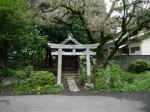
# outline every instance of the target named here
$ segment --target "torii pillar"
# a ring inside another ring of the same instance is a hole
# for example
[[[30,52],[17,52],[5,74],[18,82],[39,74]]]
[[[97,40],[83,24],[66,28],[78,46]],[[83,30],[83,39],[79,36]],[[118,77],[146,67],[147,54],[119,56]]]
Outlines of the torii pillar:
[[[61,81],[62,67],[62,49],[60,47],[58,50],[58,63],[57,68],[58,66],[57,71],[57,83],[58,85],[62,85]]]

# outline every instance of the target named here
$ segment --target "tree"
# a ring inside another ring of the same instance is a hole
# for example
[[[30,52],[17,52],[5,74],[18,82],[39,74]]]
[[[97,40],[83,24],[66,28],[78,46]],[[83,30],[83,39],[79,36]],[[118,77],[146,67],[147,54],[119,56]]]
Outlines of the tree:
[[[27,2],[18,0],[1,0],[0,3],[0,26],[0,45],[2,49],[4,55],[3,56],[4,63],[7,68],[9,59],[9,57],[13,58],[13,62],[15,59],[17,63],[20,64],[26,60],[30,60],[31,64],[33,61],[31,62],[31,55],[35,54],[35,51],[36,53],[36,55],[34,55],[33,59],[36,59],[41,56],[37,56],[41,53],[37,53],[41,51],[41,47],[44,41],[44,39],[40,38],[39,33],[34,22],[34,13],[30,8],[29,4]]]
[[[41,10],[40,14],[49,14],[50,19],[49,23],[52,22],[58,23],[60,21],[64,23],[70,23],[77,21],[75,20],[80,20],[81,24],[84,28],[89,39],[91,43],[100,43],[100,44],[97,49],[97,62],[105,67],[107,66],[109,62],[117,51],[121,45],[122,45],[129,42],[129,41],[132,36],[136,36],[140,31],[145,31],[149,30],[150,26],[150,7],[149,0],[114,0],[110,3],[112,4],[110,9],[107,13],[106,10],[105,5],[103,0],[102,1],[98,0],[67,0],[59,0],[59,1],[44,2],[39,5],[40,10]],[[108,44],[111,40],[114,46],[110,53],[111,54],[105,55],[104,52],[107,48]],[[70,21],[69,17],[75,17],[73,18],[75,19]]]

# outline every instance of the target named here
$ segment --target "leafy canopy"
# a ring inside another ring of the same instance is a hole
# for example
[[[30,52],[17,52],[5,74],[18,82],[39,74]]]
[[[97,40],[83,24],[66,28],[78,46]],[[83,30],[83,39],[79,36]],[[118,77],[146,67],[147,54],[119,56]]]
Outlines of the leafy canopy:
[[[5,64],[8,63],[7,60],[8,57],[12,57],[13,59],[11,60],[18,62],[18,63],[23,62],[25,62],[25,60],[29,60],[27,62],[33,63],[38,62],[36,59],[40,57],[42,55],[39,53],[42,49],[43,44],[46,42],[45,38],[41,38],[41,36],[39,36],[39,32],[37,29],[37,27],[34,21],[35,17],[35,13],[30,6],[28,2],[20,0],[0,0],[0,41],[0,45],[4,55],[4,61],[6,61]],[[32,61],[34,58],[34,62]]]

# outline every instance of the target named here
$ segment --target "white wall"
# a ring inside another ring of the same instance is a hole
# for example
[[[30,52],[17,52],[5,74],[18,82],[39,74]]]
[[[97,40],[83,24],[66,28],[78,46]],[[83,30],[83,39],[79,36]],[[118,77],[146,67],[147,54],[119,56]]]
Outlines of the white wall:
[[[129,55],[142,55],[142,51],[141,44],[140,42],[133,42],[135,43],[130,43],[128,47],[129,47]],[[135,51],[135,53],[131,53],[131,48],[134,47],[140,47],[140,51]]]
[[[141,48],[142,54],[143,55],[150,55],[150,38],[145,40],[144,40],[141,45],[142,49]]]
[[[150,55],[150,38],[145,40],[144,40],[141,42],[137,42],[131,43],[128,45],[129,51],[129,55]],[[131,53],[131,48],[133,47],[140,47],[140,50],[139,51],[135,51],[135,53]],[[118,52],[114,55],[120,55],[123,53],[119,52],[121,53]],[[110,51],[109,47],[108,50],[109,51]],[[108,53],[109,53],[109,52],[108,51]]]

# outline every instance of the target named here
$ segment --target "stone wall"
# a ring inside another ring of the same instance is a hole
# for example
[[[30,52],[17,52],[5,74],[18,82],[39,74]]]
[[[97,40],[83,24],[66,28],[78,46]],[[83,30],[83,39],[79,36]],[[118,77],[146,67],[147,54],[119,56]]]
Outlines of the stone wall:
[[[149,61],[150,61],[150,55],[119,55],[121,56],[116,56],[113,58],[113,62],[120,65],[121,67],[127,69],[129,66],[130,62],[131,62],[138,59],[143,59]]]

